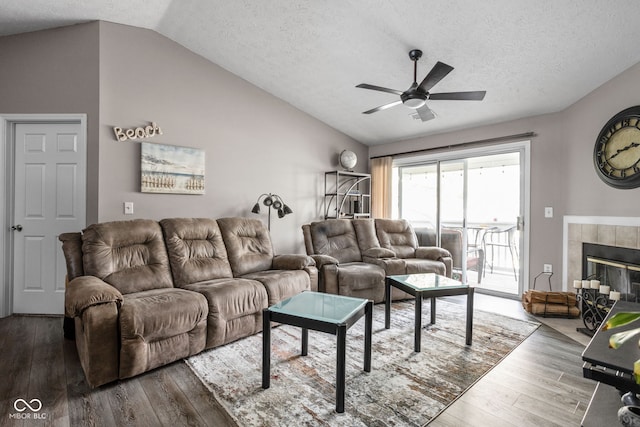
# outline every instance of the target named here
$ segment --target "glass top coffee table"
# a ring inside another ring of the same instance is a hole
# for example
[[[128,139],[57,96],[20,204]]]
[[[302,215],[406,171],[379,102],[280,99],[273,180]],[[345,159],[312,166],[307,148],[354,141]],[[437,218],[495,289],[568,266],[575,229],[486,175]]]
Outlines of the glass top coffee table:
[[[308,349],[308,329],[332,334],[337,336],[336,382],[336,412],[340,413],[344,412],[345,383],[345,363],[346,331],[363,316],[365,316],[364,371],[371,372],[371,347],[373,302],[365,299],[307,291],[291,297],[263,310],[263,348],[262,389],[270,388],[271,321],[277,322],[302,328],[302,344],[301,355],[306,357]]]
[[[474,288],[447,277],[431,273],[421,273],[417,274],[386,276],[385,287],[385,328],[390,329],[391,293],[391,286],[415,296],[414,352],[421,352],[422,298],[431,298],[431,324],[436,324],[436,298],[443,296],[467,295],[466,332],[466,345],[472,345],[473,307]]]

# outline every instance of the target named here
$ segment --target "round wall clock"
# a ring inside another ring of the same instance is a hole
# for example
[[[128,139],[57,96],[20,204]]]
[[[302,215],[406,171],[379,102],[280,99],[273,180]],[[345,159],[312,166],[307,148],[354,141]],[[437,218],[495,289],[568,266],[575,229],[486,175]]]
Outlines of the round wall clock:
[[[640,187],[640,106],[634,106],[618,113],[607,122],[598,135],[594,150],[594,164],[599,177],[606,183],[614,188],[625,189]]]
[[[357,163],[357,157],[355,153],[351,151],[345,150],[344,150],[340,153],[339,158],[339,162],[341,166],[342,167],[348,170],[352,170],[355,166]]]

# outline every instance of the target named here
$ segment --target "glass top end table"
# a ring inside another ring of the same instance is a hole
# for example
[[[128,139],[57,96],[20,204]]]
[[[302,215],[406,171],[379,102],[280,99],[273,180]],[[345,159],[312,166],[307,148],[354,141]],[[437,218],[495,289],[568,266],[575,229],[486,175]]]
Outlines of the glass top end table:
[[[270,386],[271,330],[271,321],[302,328],[302,346],[301,355],[306,356],[308,352],[308,329],[332,334],[337,336],[336,364],[336,412],[340,413],[344,412],[345,391],[346,347],[346,331],[361,318],[365,316],[364,357],[364,372],[371,372],[371,347],[373,304],[370,300],[316,292],[306,291],[275,304],[263,310],[263,343],[262,388],[267,390]]]
[[[467,289],[468,285],[463,284],[460,282],[451,278],[433,273],[419,273],[415,274],[410,274],[389,276],[393,281],[402,283],[408,286],[410,286],[417,290],[432,289],[442,289],[446,288],[453,289]]]
[[[473,309],[473,300],[475,288],[444,276],[432,273],[418,273],[414,274],[387,276],[385,282],[385,328],[390,329],[391,293],[392,286],[415,297],[414,352],[421,352],[422,298],[431,298],[431,324],[436,324],[436,298],[444,296],[467,295],[466,330],[466,345],[472,345]]]
[[[275,313],[301,316],[318,321],[338,323],[344,323],[358,311],[364,308],[367,303],[365,299],[308,291],[294,296],[277,303],[268,308],[270,312]]]

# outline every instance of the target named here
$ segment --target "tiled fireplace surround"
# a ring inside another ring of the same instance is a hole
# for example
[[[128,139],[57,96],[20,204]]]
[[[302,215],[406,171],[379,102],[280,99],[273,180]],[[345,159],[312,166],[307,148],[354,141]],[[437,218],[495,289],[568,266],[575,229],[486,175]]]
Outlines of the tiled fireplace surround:
[[[579,216],[565,216],[563,223],[563,271],[562,290],[572,290],[573,280],[582,279],[582,243],[591,243],[629,248],[640,249],[640,218],[632,217],[601,217]]]

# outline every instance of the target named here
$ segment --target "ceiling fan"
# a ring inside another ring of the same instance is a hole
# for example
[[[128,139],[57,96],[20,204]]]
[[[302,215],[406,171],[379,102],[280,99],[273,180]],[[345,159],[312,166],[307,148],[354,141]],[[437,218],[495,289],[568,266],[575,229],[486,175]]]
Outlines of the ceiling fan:
[[[417,83],[417,61],[421,58],[422,54],[421,50],[414,49],[409,52],[409,57],[414,63],[414,80],[410,87],[405,91],[397,90],[363,83],[355,87],[397,94],[401,99],[363,112],[363,114],[369,114],[390,108],[401,103],[410,108],[415,109],[417,114],[422,121],[426,121],[435,118],[435,114],[426,104],[426,100],[471,100],[479,101],[484,99],[486,91],[455,92],[443,93],[430,93],[431,88],[451,72],[454,68],[442,62],[437,62],[420,84]]]

